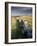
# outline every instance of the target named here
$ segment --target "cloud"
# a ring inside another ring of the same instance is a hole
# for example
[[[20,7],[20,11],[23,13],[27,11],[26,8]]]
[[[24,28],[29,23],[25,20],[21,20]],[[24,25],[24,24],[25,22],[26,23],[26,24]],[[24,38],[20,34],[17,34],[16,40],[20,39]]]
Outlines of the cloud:
[[[11,14],[15,16],[16,15],[31,15],[32,13],[32,8],[30,7],[11,7]]]

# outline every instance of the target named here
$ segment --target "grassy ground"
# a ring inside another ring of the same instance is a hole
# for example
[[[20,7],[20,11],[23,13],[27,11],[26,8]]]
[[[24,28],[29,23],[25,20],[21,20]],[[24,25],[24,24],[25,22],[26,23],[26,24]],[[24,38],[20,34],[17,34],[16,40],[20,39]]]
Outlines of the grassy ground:
[[[18,37],[22,37],[22,35],[25,36],[19,31],[17,31],[17,27],[18,29],[16,22],[17,18],[27,21],[28,21],[28,27],[31,28],[32,28],[32,16],[11,16],[11,31],[13,32],[11,32],[13,36],[10,37],[15,37],[16,38],[18,36]],[[19,28],[18,30],[20,30]],[[18,35],[16,36],[14,35]]]
[[[16,17],[12,16],[11,17],[11,29],[16,29],[16,19],[18,18],[23,20],[27,20],[28,22],[28,27],[32,27],[32,16],[14,16]]]

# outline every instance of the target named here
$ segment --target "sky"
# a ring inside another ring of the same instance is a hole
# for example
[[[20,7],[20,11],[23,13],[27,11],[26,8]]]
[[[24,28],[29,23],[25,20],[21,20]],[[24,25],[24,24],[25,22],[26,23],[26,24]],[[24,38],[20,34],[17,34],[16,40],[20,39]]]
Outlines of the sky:
[[[27,15],[31,16],[32,14],[32,8],[30,7],[13,7],[12,5],[11,10],[11,16],[21,16],[25,15],[23,16]]]

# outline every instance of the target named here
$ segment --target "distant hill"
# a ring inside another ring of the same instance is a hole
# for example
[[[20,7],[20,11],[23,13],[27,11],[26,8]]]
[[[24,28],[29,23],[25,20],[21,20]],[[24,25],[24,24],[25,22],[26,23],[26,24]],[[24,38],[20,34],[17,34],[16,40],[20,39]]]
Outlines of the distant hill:
[[[32,16],[11,16],[11,18],[20,19],[21,19],[30,20],[28,19],[32,20]]]

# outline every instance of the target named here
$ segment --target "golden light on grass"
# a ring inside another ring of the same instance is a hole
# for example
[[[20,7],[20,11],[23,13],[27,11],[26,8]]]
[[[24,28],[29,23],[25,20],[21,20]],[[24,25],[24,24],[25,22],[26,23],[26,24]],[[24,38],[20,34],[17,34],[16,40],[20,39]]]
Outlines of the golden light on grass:
[[[29,20],[27,19],[32,19],[32,16],[11,16],[11,18],[15,18],[15,19],[19,18],[20,19],[24,19]]]
[[[17,17],[19,19],[25,20],[28,20],[30,25],[32,25],[32,16],[11,16],[11,29],[16,29],[16,21]]]

